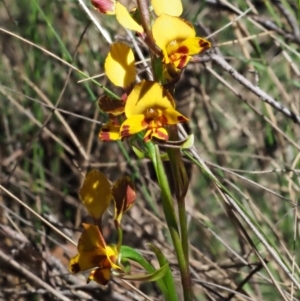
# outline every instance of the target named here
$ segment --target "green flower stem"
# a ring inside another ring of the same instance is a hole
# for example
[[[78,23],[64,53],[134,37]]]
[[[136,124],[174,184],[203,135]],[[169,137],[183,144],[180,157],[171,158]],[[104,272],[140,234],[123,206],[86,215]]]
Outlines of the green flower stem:
[[[117,230],[118,235],[117,233],[118,240],[117,243],[117,251],[120,252],[121,247],[123,239],[123,232],[121,227],[118,221],[116,220],[114,220],[115,226]]]
[[[169,158],[172,170],[173,180],[175,184],[176,182],[175,188],[178,210],[179,220],[181,235],[181,239],[183,250],[185,257],[187,263],[189,263],[189,244],[187,227],[187,223],[185,202],[185,198],[188,188],[189,183],[185,167],[183,161],[180,149],[172,148],[167,148],[167,151]],[[170,140],[177,141],[179,140],[177,126],[169,126],[169,130]]]
[[[175,213],[173,203],[172,197],[168,181],[165,172],[161,158],[158,146],[150,142],[145,144],[149,153],[150,158],[152,161],[155,169],[162,195],[163,208],[165,217],[173,243],[177,257],[179,267],[181,275],[181,279],[185,301],[192,301],[192,288],[189,270],[188,262],[186,262],[186,259],[181,242]]]
[[[164,277],[162,278],[168,290],[169,295],[170,297],[169,299],[173,301],[179,301],[173,276],[171,269],[169,268]],[[151,244],[147,244],[150,248],[156,255],[160,265],[160,267],[162,267],[167,264],[169,263],[163,254],[160,249],[155,246]]]
[[[173,149],[169,148],[167,152],[169,156],[170,161],[175,185],[177,203],[180,228],[181,236],[181,241],[183,250],[185,257],[186,262],[189,263],[189,246],[188,239],[187,222],[186,213],[185,200],[185,196],[187,191],[186,189],[188,186],[186,171],[182,159],[181,154],[179,149]]]

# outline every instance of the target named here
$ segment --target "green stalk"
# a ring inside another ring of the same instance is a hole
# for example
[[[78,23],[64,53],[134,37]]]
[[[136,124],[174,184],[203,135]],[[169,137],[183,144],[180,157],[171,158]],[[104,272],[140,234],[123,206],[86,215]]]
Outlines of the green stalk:
[[[177,201],[179,221],[181,234],[181,239],[183,250],[185,257],[187,263],[189,263],[189,242],[188,237],[187,222],[185,202],[185,198],[188,188],[189,183],[185,167],[183,162],[181,153],[180,149],[172,148],[168,148],[167,151],[169,158],[172,170],[173,180],[175,184],[175,192]],[[170,140],[177,141],[179,140],[177,126],[169,126],[169,132]]]
[[[189,271],[189,267],[183,249],[180,237],[171,193],[168,181],[165,172],[161,158],[158,146],[150,142],[144,144],[149,152],[149,156],[153,163],[161,190],[164,214],[173,243],[177,257],[179,268],[181,275],[181,279],[184,296],[184,301],[192,301],[193,298],[192,287]]]

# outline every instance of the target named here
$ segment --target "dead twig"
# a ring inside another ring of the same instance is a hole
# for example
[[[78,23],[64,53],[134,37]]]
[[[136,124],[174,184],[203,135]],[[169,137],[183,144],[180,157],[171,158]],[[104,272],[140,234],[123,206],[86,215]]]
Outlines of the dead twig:
[[[271,96],[264,91],[258,86],[256,86],[253,84],[247,79],[242,75],[239,73],[228,63],[226,61],[222,56],[217,54],[211,53],[211,57],[213,61],[225,71],[229,73],[232,77],[240,83],[250,91],[256,95],[263,101],[267,103],[290,119],[294,121],[295,123],[300,124],[300,116],[294,113],[294,112],[287,108],[277,101]]]

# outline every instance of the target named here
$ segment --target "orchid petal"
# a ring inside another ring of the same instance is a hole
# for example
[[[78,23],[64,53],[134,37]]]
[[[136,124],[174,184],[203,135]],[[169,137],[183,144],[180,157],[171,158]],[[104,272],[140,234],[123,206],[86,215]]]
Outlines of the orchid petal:
[[[143,80],[143,81],[137,84],[132,91],[128,97],[125,108],[125,113],[128,118],[134,115],[144,114],[150,109],[156,109],[163,110],[169,108],[174,108],[175,104],[174,100],[169,92],[165,90],[162,86],[155,82],[147,81]]]
[[[137,133],[147,128],[148,124],[145,120],[145,116],[142,114],[138,115],[134,115],[125,120],[121,126],[120,130],[120,134],[121,138],[123,138]]]
[[[120,129],[120,125],[118,125],[114,124],[110,119],[109,122],[102,126],[102,127],[99,133],[99,139],[103,141],[113,141],[118,140],[120,139],[120,135],[119,133]]]
[[[117,116],[123,113],[124,112],[125,102],[121,99],[114,99],[110,97],[107,95],[102,95],[98,100],[98,105],[100,109],[104,112]]]
[[[157,16],[159,16],[164,13],[172,16],[180,16],[182,13],[182,9],[183,11],[181,0],[152,0],[151,3],[155,12]]]
[[[111,199],[112,199],[111,188],[110,184],[104,174],[97,170],[91,170],[86,176],[82,187],[79,192],[80,197],[82,201],[87,209],[90,215],[96,219],[100,219],[109,206]]]
[[[135,61],[133,52],[130,47],[122,43],[115,43],[111,45],[109,54],[106,58],[104,68],[105,68],[105,72],[108,77],[114,85],[125,88],[129,86],[135,81],[136,72],[135,65]]]
[[[154,137],[158,139],[167,141],[169,137],[168,133],[166,129],[162,127],[157,127],[159,128],[154,128],[147,131],[144,137],[144,142],[148,142],[149,141]]]
[[[188,38],[195,37],[196,33],[192,25],[188,22],[180,18],[163,14],[162,13],[154,22],[152,28],[152,33],[157,45],[165,52],[169,46],[170,47],[174,44],[180,43]],[[170,50],[170,48],[168,52],[172,50]]]
[[[99,229],[97,226],[88,224],[83,224],[84,228],[85,228],[81,235],[80,239],[79,239],[77,248],[78,250],[78,254],[70,260],[70,268],[71,272],[75,273],[86,270],[92,268],[96,266],[101,266],[103,261],[107,259],[105,248],[106,248],[105,242]]]
[[[206,50],[211,47],[211,46],[210,42],[203,38],[197,37],[193,37],[185,40],[181,43],[180,44],[177,50],[178,53],[185,52],[187,48],[187,51],[188,55],[193,55],[198,54],[205,51]]]
[[[112,189],[112,193],[114,198],[115,206],[115,214],[114,219],[118,221],[120,224],[122,216],[133,204],[135,200],[136,196],[136,195],[133,183],[130,178],[127,176],[121,178],[114,183]]]
[[[135,31],[139,33],[143,33],[143,28],[133,19],[128,11],[125,6],[124,7],[121,3],[117,2],[116,5],[116,17],[119,23],[124,27],[131,30]]]
[[[94,281],[101,285],[105,285],[109,282],[110,276],[110,269],[98,269],[100,268],[93,270],[90,274],[87,280],[87,284],[88,283],[93,280]]]
[[[166,109],[168,110],[163,111],[163,116],[165,120],[165,124],[172,125],[179,124],[177,123],[187,122],[188,120],[188,118],[187,118],[181,114],[177,111],[172,108],[170,109]]]

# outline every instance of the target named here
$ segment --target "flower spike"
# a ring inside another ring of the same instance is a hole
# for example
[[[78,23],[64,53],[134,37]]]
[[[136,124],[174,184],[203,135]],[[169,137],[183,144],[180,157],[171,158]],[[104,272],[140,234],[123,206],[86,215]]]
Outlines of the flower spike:
[[[69,268],[72,273],[76,273],[94,268],[96,267],[98,269],[93,270],[88,278],[87,282],[93,280],[97,282],[102,285],[106,285],[110,278],[110,270],[115,269],[117,270],[121,268],[115,263],[117,261],[118,255],[115,246],[110,246],[106,245],[103,237],[97,225],[83,224],[84,230],[79,240],[77,248],[79,253],[70,260]]]

